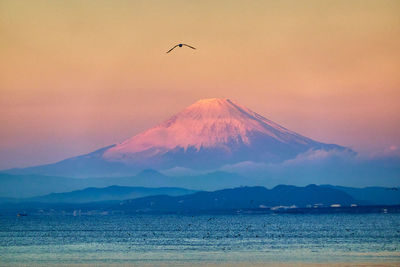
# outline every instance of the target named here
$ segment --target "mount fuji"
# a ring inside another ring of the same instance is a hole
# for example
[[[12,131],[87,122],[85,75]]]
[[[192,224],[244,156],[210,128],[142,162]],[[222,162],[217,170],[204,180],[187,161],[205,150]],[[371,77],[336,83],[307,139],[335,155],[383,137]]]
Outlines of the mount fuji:
[[[258,163],[273,163],[288,160],[308,151],[317,150],[329,151],[334,150],[345,151],[350,149],[338,145],[321,143],[287,129],[240,104],[228,99],[213,98],[200,100],[158,125],[134,136],[120,143],[103,148],[88,154],[67,159],[56,163],[20,169],[7,170],[6,172],[16,174],[32,173],[37,174],[81,177],[112,176],[118,176],[136,173],[146,169],[165,170],[180,167],[198,170],[214,170],[228,164],[234,164],[247,161]]]

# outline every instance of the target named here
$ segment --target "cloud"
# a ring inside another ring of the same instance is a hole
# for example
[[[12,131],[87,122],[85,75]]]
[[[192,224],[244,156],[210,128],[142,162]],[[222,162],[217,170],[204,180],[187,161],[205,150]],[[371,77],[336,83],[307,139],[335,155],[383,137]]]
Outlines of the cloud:
[[[292,159],[279,163],[272,164],[252,162],[247,161],[231,165],[225,165],[220,169],[224,171],[237,173],[249,179],[256,180],[261,184],[267,185],[283,184],[304,185],[312,183],[319,184],[328,184],[363,187],[368,186],[400,186],[400,156],[392,154],[388,154],[372,157],[367,157],[358,155],[351,151],[345,151],[333,150],[329,151],[321,150],[310,150]]]
[[[295,166],[302,166],[312,164],[324,164],[331,163],[343,160],[354,160],[357,154],[349,150],[328,150],[330,151],[322,150],[310,150],[306,152],[298,155],[296,158],[287,160],[279,164],[274,164],[282,167]]]

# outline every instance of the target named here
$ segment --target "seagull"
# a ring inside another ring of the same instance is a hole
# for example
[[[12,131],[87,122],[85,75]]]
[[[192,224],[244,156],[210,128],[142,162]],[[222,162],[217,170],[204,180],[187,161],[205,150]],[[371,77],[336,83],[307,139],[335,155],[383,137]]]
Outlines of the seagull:
[[[180,44],[182,43],[176,45],[166,52],[167,53],[171,52],[171,51],[177,47],[178,47],[186,46],[193,49],[197,49],[195,47],[185,44]]]

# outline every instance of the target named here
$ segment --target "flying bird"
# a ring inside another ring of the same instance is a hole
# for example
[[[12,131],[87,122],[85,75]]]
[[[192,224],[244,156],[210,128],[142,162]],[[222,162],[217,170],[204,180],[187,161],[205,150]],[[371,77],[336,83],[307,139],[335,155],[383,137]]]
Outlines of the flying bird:
[[[186,46],[193,49],[197,49],[195,47],[185,44],[180,44],[182,43],[176,45],[166,52],[167,53],[171,52],[171,51],[177,47],[181,47]]]

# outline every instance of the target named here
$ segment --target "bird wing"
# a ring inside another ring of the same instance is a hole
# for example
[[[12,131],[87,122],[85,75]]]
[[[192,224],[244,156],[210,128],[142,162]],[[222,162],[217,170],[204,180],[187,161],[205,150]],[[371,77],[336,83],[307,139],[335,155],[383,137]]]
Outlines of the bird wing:
[[[195,47],[185,44],[181,44],[183,45],[193,49],[197,49]]]
[[[172,50],[178,46],[179,45],[175,45],[175,46],[171,48],[171,49],[166,52],[167,53],[171,52]]]

